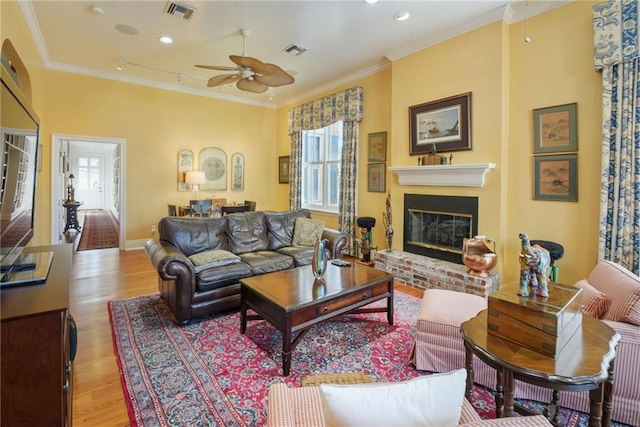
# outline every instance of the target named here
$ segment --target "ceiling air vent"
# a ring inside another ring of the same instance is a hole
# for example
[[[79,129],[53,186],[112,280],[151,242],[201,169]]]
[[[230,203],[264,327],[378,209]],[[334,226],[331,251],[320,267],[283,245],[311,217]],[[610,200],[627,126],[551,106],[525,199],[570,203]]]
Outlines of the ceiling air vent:
[[[165,9],[165,12],[171,15],[173,15],[186,20],[189,20],[192,16],[196,8],[177,2],[173,1],[169,1]]]
[[[288,53],[291,55],[297,56],[307,51],[307,48],[301,46],[294,43],[283,49],[283,51]]]

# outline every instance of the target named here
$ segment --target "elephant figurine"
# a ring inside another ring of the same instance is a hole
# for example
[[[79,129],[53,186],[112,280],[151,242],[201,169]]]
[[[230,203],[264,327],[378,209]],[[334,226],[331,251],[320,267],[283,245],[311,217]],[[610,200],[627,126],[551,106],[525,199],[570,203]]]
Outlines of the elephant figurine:
[[[548,250],[539,245],[531,245],[528,235],[520,232],[519,237],[521,240],[521,251],[519,255],[520,269],[520,290],[517,294],[523,297],[529,296],[529,284],[532,288],[532,292],[535,290],[536,295],[542,297],[548,297],[548,288],[550,261],[550,254]]]

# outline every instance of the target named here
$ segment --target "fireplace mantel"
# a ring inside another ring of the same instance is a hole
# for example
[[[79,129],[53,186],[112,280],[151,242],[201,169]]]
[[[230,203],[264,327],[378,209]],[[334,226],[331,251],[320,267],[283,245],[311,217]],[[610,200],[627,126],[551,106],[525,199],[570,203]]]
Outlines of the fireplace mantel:
[[[403,167],[388,167],[388,170],[392,171],[398,175],[399,185],[447,186],[457,186],[480,187],[484,186],[484,176],[489,170],[495,168],[495,163],[479,163],[477,164],[454,165],[413,166]]]

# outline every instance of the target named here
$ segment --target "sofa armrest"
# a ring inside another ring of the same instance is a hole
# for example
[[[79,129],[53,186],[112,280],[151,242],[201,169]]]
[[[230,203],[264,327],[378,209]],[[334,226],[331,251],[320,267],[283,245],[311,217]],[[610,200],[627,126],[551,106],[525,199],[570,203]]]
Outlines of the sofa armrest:
[[[175,280],[181,276],[189,276],[195,279],[195,270],[192,262],[176,247],[170,243],[154,239],[149,239],[145,246],[145,251],[153,266],[163,280]]]
[[[619,322],[602,320],[603,322],[614,329],[620,336],[620,340],[616,348],[616,356],[614,370],[615,393],[618,397],[632,401],[637,401],[640,394],[640,382],[636,381],[638,371],[640,371],[640,326]]]
[[[330,250],[332,259],[341,258],[342,256],[342,252],[347,248],[348,242],[347,235],[337,230],[328,228],[324,228],[322,238],[327,240],[326,248]]]

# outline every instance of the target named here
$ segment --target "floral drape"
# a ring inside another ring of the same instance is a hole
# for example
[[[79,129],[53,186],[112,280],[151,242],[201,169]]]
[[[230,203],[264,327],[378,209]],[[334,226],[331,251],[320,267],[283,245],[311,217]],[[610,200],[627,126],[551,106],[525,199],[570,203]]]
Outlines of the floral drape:
[[[603,110],[600,215],[598,257],[619,263],[635,273],[640,275],[640,100],[640,75],[638,31],[638,0],[612,0],[594,6],[594,56],[596,69],[602,72]]]
[[[301,202],[302,131],[322,128],[338,121],[343,121],[343,141],[339,201],[338,228],[350,238],[348,250],[352,252],[355,228],[356,179],[357,175],[357,149],[359,136],[358,123],[363,119],[363,87],[356,86],[343,91],[299,106],[289,111],[288,130],[291,139],[290,172],[289,182],[290,188],[290,209],[300,209]]]

